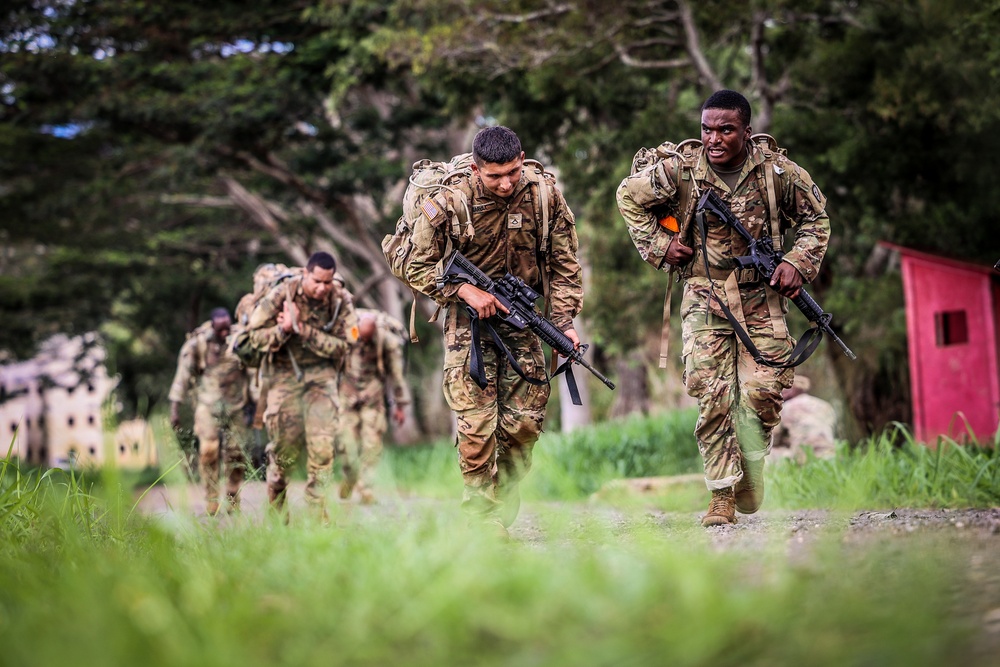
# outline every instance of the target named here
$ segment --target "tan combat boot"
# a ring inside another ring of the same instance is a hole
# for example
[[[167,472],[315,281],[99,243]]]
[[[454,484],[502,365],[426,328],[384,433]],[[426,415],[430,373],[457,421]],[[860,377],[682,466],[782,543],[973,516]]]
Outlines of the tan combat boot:
[[[758,511],[764,499],[764,478],[763,474],[765,459],[754,461],[744,461],[743,478],[735,485],[735,507],[741,514],[752,514]]]
[[[707,514],[702,519],[702,523],[703,527],[707,527],[732,524],[737,522],[735,515],[735,496],[732,486],[727,488],[713,491]]]

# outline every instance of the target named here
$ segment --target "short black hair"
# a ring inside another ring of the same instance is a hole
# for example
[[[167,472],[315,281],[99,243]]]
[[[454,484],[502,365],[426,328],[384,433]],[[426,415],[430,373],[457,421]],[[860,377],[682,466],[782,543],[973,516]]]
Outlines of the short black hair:
[[[745,127],[749,127],[751,119],[751,107],[747,98],[738,92],[726,89],[714,92],[703,104],[701,110],[712,109],[734,110],[738,112],[739,117]]]
[[[210,313],[210,318],[213,320],[225,318],[228,319],[230,318],[230,314],[227,308],[222,307],[218,307],[213,309]]]
[[[306,265],[306,270],[311,272],[314,269],[318,267],[324,270],[336,270],[336,262],[334,258],[331,254],[324,251],[319,251],[312,254],[309,258]]]
[[[519,138],[513,131],[504,126],[494,126],[481,129],[476,135],[473,142],[473,159],[480,168],[484,163],[501,164],[506,164],[520,157],[522,148]]]

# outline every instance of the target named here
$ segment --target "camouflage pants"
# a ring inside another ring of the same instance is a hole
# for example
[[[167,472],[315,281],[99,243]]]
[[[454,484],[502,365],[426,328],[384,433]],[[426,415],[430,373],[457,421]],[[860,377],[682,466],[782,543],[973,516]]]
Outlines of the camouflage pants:
[[[238,494],[245,476],[246,464],[244,449],[247,443],[248,431],[243,416],[242,408],[231,410],[219,404],[213,406],[198,402],[195,408],[194,417],[194,432],[199,440],[199,474],[204,484],[206,501],[210,503],[220,501],[220,458],[222,465],[222,474],[226,481],[226,495],[238,504]]]
[[[264,419],[271,442],[267,446],[268,461],[266,472],[266,481],[270,498],[279,505],[283,503],[290,469],[295,465],[300,451],[304,446],[307,456],[307,478],[305,494],[308,503],[321,509],[325,507],[325,495],[333,465],[338,401],[336,372],[327,366],[302,369],[304,378],[298,381],[292,373],[277,373],[270,379]]]
[[[465,340],[465,363],[460,365],[449,364],[457,355],[446,354],[443,387],[445,399],[457,418],[457,446],[459,463],[465,486],[463,507],[475,513],[490,516],[499,513],[506,495],[516,490],[516,486],[530,468],[533,447],[541,432],[550,391],[549,385],[534,386],[525,381],[511,368],[504,355],[492,344],[483,343],[483,358],[487,381],[486,389],[480,389],[469,375],[468,364],[469,337],[467,329],[457,331],[458,346]],[[512,333],[504,331],[504,340],[526,375],[544,380],[544,357],[539,339],[529,331]]]
[[[355,407],[342,409],[339,416],[338,441],[338,452],[344,456],[343,469],[346,480],[352,487],[356,485],[361,489],[371,489],[374,473],[382,454],[384,435],[387,429],[387,420],[384,404],[380,395],[378,403],[364,404]]]
[[[687,393],[698,401],[699,413],[695,434],[704,463],[706,484],[710,490],[734,486],[743,477],[743,462],[763,459],[770,451],[770,433],[779,424],[782,401],[781,390],[791,385],[794,374],[793,369],[773,369],[757,364],[736,337],[733,327],[726,318],[708,312],[704,299],[686,291],[681,308],[683,320],[682,326],[684,377]],[[795,341],[791,338],[775,339],[769,327],[751,327],[750,336],[757,348],[768,358],[786,358]]]

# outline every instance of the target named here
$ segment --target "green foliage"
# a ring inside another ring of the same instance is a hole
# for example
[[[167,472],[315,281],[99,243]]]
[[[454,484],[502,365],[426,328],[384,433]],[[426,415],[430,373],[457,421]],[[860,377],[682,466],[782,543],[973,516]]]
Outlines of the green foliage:
[[[795,508],[809,507],[851,510],[866,508],[920,507],[943,508],[986,507],[1000,505],[1000,455],[996,446],[959,445],[952,441],[942,440],[935,449],[915,442],[905,430],[897,425],[851,449],[842,446],[834,459],[811,459],[801,467],[787,460],[767,475],[775,492],[768,499],[768,506]]]
[[[901,536],[898,543],[846,541],[836,528],[824,533],[810,550],[789,556],[785,534],[766,535],[755,548],[720,550],[714,536],[687,519],[665,525],[638,514],[610,520],[549,511],[540,514],[537,538],[505,546],[465,525],[456,508],[414,506],[399,516],[336,512],[329,528],[302,519],[286,527],[274,518],[203,522],[176,517],[168,523],[137,522],[123,534],[113,504],[47,477],[21,486],[24,505],[37,509],[33,520],[16,526],[0,520],[0,640],[5,645],[0,664],[258,665],[516,665],[719,664],[818,665],[873,664],[912,667],[958,663],[975,666],[989,664],[971,645],[967,623],[977,606],[955,592],[968,583],[954,563],[970,558],[963,545],[931,537]]]

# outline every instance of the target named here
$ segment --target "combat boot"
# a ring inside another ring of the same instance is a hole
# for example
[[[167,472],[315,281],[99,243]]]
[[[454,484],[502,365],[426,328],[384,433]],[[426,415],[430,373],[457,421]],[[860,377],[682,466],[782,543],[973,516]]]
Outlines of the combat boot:
[[[727,488],[712,491],[712,496],[707,513],[702,519],[702,523],[703,527],[707,527],[734,524],[738,521],[735,516],[735,496],[732,486]]]
[[[766,459],[762,458],[756,461],[744,461],[743,478],[735,485],[735,507],[741,514],[752,514],[758,511],[764,499],[764,481],[763,472]]]

